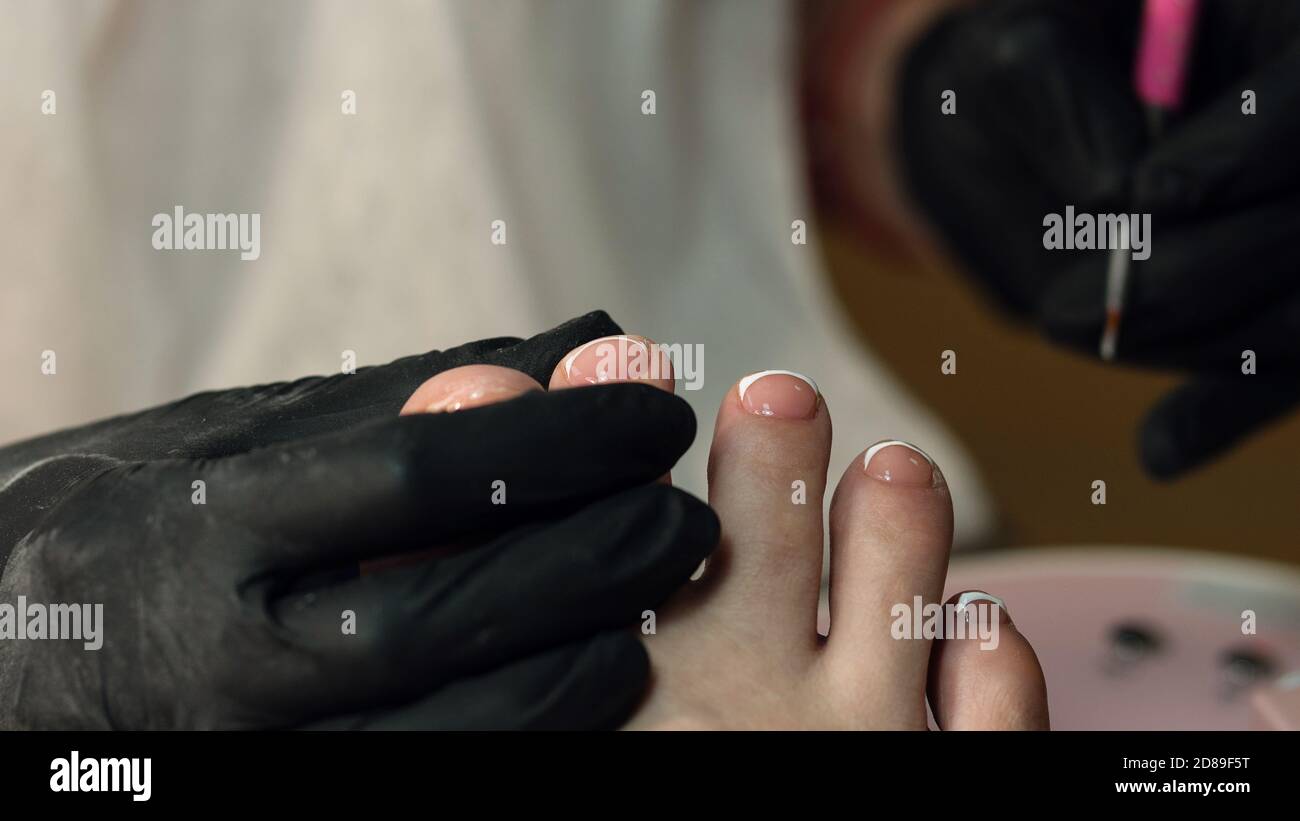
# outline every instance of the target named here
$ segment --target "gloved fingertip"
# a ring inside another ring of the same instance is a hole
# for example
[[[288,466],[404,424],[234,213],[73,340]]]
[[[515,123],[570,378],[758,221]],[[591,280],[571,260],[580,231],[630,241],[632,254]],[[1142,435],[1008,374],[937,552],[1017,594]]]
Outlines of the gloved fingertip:
[[[573,653],[566,653],[557,658],[546,692],[532,694],[536,717],[526,724],[531,729],[616,729],[629,719],[642,699],[650,674],[650,660],[644,646],[630,630],[618,630],[599,634],[577,647]]]
[[[603,334],[609,332],[622,333],[622,329],[609,315],[604,309],[595,309],[571,321],[577,324],[590,325],[598,332]]]
[[[692,496],[687,492],[678,490],[679,495],[685,497],[689,502],[686,515],[694,532],[698,534],[699,543],[710,554],[720,541],[721,533],[721,525],[719,517],[714,509],[703,501]]]
[[[1145,418],[1139,432],[1139,454],[1143,465],[1154,479],[1173,479],[1208,462],[1291,409],[1300,401],[1300,387],[1292,379],[1254,382],[1255,377],[1243,376],[1224,378],[1203,378],[1180,386],[1159,400]]]
[[[697,432],[697,421],[693,409],[686,400],[646,382],[624,382],[597,385],[577,390],[550,391],[545,398],[571,415],[573,425],[579,428],[605,430],[609,419],[622,420],[623,431],[630,431],[633,435],[621,436],[620,443],[626,458],[647,462],[665,462],[664,471],[668,470],[692,444]]]
[[[1158,405],[1144,420],[1139,430],[1138,439],[1138,452],[1140,461],[1146,471],[1152,478],[1164,481],[1175,479],[1190,467],[1187,450],[1181,443]]]
[[[666,527],[661,531],[673,550],[685,553],[683,566],[688,573],[695,570],[699,562],[710,555],[720,540],[721,524],[716,512],[707,504],[684,490],[666,485],[655,485],[645,491],[651,499],[656,511],[656,519]]]
[[[1193,380],[1179,386],[1159,399],[1146,415],[1139,430],[1138,445],[1141,463],[1153,479],[1172,480],[1212,458],[1238,437],[1232,421],[1219,412],[1219,406],[1227,388],[1219,382]]]
[[[541,384],[545,385],[559,362],[568,352],[590,341],[601,337],[622,334],[622,329],[602,310],[596,310],[577,317],[527,339],[512,347],[501,351],[488,363],[508,366],[524,372]]]
[[[623,333],[621,327],[602,309],[597,309],[569,320],[538,336],[553,335],[559,337],[579,339],[577,345],[607,335],[614,335]]]
[[[636,634],[631,631],[624,630],[605,634],[597,639],[595,651],[604,656],[603,669],[612,672],[608,679],[615,683],[617,696],[610,692],[614,688],[599,680],[595,682],[598,689],[594,695],[606,694],[602,702],[606,705],[601,714],[597,715],[594,723],[596,727],[614,729],[626,723],[632,716],[642,701],[651,676],[651,664],[647,650]]]
[[[591,660],[593,665],[607,672],[611,680],[621,683],[626,689],[640,691],[648,679],[650,672],[650,659],[643,643],[630,630],[617,630],[600,634],[587,644],[583,656]]]

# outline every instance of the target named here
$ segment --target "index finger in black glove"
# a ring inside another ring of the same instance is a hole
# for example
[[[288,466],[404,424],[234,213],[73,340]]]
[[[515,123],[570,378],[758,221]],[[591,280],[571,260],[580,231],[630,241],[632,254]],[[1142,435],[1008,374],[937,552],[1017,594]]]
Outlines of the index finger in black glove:
[[[416,550],[489,530],[497,531],[573,509],[612,492],[643,484],[667,472],[694,439],[696,419],[683,399],[640,382],[547,393],[533,392],[470,412],[392,417],[361,428],[202,463],[196,476],[207,480],[207,511],[273,537],[264,543],[270,554],[257,559],[284,569],[297,563],[299,550],[312,563],[349,564],[387,554]],[[189,488],[188,474],[173,479],[182,490]]]
[[[1221,454],[1247,435],[1276,419],[1300,403],[1300,381],[1240,375],[1236,377],[1202,378],[1194,380],[1172,391],[1157,403],[1143,421],[1139,434],[1139,454],[1144,465],[1153,476],[1164,479],[1176,477],[1200,466]]]

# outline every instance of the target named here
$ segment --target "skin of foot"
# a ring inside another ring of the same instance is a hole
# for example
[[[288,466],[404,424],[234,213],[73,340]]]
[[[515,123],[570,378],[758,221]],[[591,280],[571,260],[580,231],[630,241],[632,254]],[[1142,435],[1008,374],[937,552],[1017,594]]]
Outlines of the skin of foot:
[[[973,626],[982,613],[985,632],[933,636],[904,629],[914,623],[909,608],[941,605],[952,535],[953,510],[941,470],[916,446],[887,440],[865,449],[843,473],[830,499],[830,630],[825,637],[816,632],[823,559],[823,514],[832,431],[829,407],[811,379],[788,371],[764,371],[744,378],[733,387],[719,409],[709,461],[709,501],[723,521],[722,541],[703,574],[642,623],[641,633],[652,662],[652,685],[628,729],[926,729],[929,716],[941,729],[1048,729],[1048,709],[1043,676],[1034,652],[997,597],[976,590],[955,596],[946,603]],[[640,378],[671,391],[671,370],[648,368],[655,345],[644,337],[615,337],[588,343],[564,358],[550,380],[550,390]],[[504,400],[537,386],[483,365],[441,374],[416,392],[407,408],[443,412]]]

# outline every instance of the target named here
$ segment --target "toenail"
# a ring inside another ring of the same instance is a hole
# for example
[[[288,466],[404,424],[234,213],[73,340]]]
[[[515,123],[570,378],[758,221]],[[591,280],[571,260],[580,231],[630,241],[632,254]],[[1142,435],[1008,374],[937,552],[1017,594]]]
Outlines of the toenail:
[[[1003,624],[1012,624],[1009,612],[1003,599],[983,591],[973,590],[960,593],[956,605],[956,610],[959,614],[967,607],[979,602],[988,602],[997,606],[999,614],[999,622]]]
[[[819,391],[812,379],[794,372],[779,370],[768,370],[746,376],[738,385],[738,392],[743,406],[751,413],[762,416],[785,419],[806,419],[814,417],[818,405]]]
[[[940,487],[945,483],[942,474],[929,456],[912,444],[898,440],[887,440],[872,445],[864,454],[863,467],[867,474],[878,480],[900,485],[922,487]]]
[[[672,393],[674,377],[671,359],[656,345],[643,337],[620,335],[592,340],[572,352],[564,361],[565,376],[570,386],[583,386],[613,382],[646,381]]]
[[[697,581],[704,576],[708,568],[708,559],[704,558],[700,563],[696,569],[688,579],[692,582]]]

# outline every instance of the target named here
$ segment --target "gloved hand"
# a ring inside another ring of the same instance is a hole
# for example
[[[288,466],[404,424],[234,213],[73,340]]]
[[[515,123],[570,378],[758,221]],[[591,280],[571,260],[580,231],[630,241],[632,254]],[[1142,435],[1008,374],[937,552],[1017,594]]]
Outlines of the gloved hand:
[[[619,328],[598,312],[526,341],[493,339],[334,377],[196,395],[168,405],[0,449],[0,604],[102,604],[101,649],[86,650],[83,641],[0,640],[0,726],[45,728],[378,727],[609,727],[622,722],[640,696],[647,676],[647,657],[629,626],[685,581],[718,540],[718,521],[703,502],[652,481],[667,471],[694,438],[694,416],[684,400],[642,384],[620,384],[529,396],[455,414],[397,416],[406,396],[435,372],[470,363],[508,364],[543,382],[566,351]],[[358,560],[468,540],[482,544],[433,560],[357,576]]]
[[[1292,243],[1300,228],[1300,163],[1293,161],[1300,134],[1300,4],[1203,1],[1185,102],[1153,140],[1132,80],[1142,4],[1127,0],[989,0],[962,5],[928,30],[907,55],[899,84],[897,144],[911,197],[968,269],[1009,309],[1036,322],[1051,338],[1096,356],[1104,317],[1104,292],[1109,253],[1044,249],[1044,217],[1073,205],[1077,213],[1150,213],[1152,222],[1151,257],[1132,262],[1118,353],[1126,362],[1190,372],[1191,381],[1158,403],[1142,425],[1139,450],[1150,473],[1167,478],[1193,468],[1300,401],[1300,289]],[[943,116],[938,104],[944,88],[957,91],[957,116]],[[1258,114],[1242,114],[1242,91],[1255,91]],[[1257,375],[1242,374],[1244,350],[1256,352]]]

